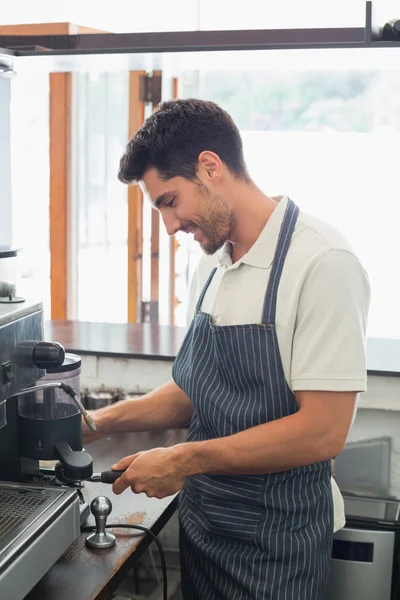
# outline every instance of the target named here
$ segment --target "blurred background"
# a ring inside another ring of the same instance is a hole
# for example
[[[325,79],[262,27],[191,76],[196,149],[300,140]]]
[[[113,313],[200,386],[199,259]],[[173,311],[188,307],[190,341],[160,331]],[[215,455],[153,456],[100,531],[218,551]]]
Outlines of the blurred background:
[[[370,275],[373,293],[368,334],[372,337],[400,337],[397,309],[400,299],[400,279],[394,275],[400,247],[397,225],[400,215],[399,190],[395,183],[400,129],[398,102],[400,87],[398,49],[372,49],[218,52],[211,59],[208,53],[180,53],[162,56],[163,97],[197,97],[216,101],[231,113],[242,133],[249,172],[266,194],[289,194],[301,208],[336,225],[350,240]],[[47,317],[103,322],[152,321],[184,327],[188,287],[201,252],[195,242],[185,234],[171,242],[144,199],[142,216],[135,216],[135,234],[128,228],[129,214],[128,189],[117,181],[118,162],[132,129],[131,121],[151,112],[152,103],[132,103],[133,72],[98,69],[71,74],[69,114],[68,227],[66,249],[52,252],[53,270],[67,263],[66,300],[60,299],[50,283],[50,136],[63,143],[51,129],[49,74],[37,72],[14,78],[12,89],[13,207],[23,218],[14,220],[14,238],[23,248],[23,276],[27,295],[44,295]],[[328,9],[319,2],[298,2],[291,0],[272,4],[254,0],[227,12],[225,3],[206,0],[153,1],[151,14],[137,2],[113,1],[113,8],[93,2],[27,2],[20,1],[3,7],[2,21],[7,24],[73,22],[83,26],[109,32],[208,29],[363,26],[365,3],[357,0],[337,2]],[[389,14],[397,3],[381,3],[380,7]],[[39,215],[40,229],[30,227],[31,219]],[[154,65],[150,55],[146,72],[152,73]]]

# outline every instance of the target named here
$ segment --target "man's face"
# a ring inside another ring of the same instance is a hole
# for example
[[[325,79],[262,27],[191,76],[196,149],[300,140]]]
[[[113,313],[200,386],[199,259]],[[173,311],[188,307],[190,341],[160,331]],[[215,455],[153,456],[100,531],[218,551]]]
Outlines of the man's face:
[[[153,206],[158,209],[163,219],[167,232],[171,236],[180,231],[194,234],[194,238],[200,245],[203,251],[208,254],[214,254],[229,238],[234,226],[234,216],[226,199],[210,190],[201,180],[191,181],[181,177],[175,177],[166,181],[159,178],[156,169],[152,168],[146,172],[140,184],[144,192],[149,198]]]

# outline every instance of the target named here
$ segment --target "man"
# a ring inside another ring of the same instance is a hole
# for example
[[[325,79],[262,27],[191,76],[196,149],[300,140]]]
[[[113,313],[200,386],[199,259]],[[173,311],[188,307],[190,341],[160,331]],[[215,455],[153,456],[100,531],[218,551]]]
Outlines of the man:
[[[173,366],[173,380],[140,399],[120,403],[91,414],[100,433],[190,426],[188,442],[171,448],[159,448],[123,458],[114,468],[128,470],[113,484],[116,495],[129,487],[148,496],[163,497],[180,491],[180,537],[183,593],[186,600],[270,599],[275,600],[322,600],[328,573],[333,531],[344,524],[340,492],[333,487],[336,498],[335,524],[330,462],[343,448],[357,404],[357,393],[366,390],[365,341],[370,292],[367,276],[347,241],[336,230],[304,213],[287,197],[271,199],[253,183],[246,169],[240,135],[230,116],[214,103],[191,99],[167,102],[154,112],[131,140],[121,161],[119,179],[129,184],[138,183],[162,217],[170,236],[181,230],[192,233],[204,252],[190,291],[190,327]]]

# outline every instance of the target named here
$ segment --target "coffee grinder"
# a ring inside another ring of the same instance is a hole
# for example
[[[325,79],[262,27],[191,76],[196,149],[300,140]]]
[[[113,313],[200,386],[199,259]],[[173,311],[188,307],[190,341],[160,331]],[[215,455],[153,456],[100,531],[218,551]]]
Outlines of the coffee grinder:
[[[92,458],[82,450],[82,415],[91,429],[95,430],[94,423],[81,403],[79,394],[80,386],[81,358],[75,354],[67,353],[61,365],[46,369],[46,374],[38,380],[34,386],[25,390],[17,398],[19,438],[19,452],[25,461],[27,476],[37,475],[37,462],[58,460],[54,473],[58,481],[73,485],[88,479],[93,473]],[[52,472],[41,469],[40,474]],[[31,468],[27,468],[29,460]]]

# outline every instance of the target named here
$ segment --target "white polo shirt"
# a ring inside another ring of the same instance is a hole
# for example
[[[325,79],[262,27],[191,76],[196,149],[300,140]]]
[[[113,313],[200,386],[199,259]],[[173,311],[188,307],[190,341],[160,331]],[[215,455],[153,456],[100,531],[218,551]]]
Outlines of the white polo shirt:
[[[362,392],[366,390],[366,328],[370,297],[370,289],[368,276],[345,238],[332,227],[304,212],[300,211],[283,269],[278,291],[276,313],[276,331],[286,381],[293,392],[303,390],[326,391],[351,391]],[[245,256],[233,264],[230,257],[230,244],[226,243],[222,249],[212,256],[203,255],[193,278],[189,296],[187,320],[188,326],[193,317],[197,300],[212,269],[218,267],[203,301],[202,310],[212,315],[214,322],[219,326],[261,323],[263,304],[274,254],[288,198],[282,197],[257,240]],[[332,480],[336,531],[345,525],[343,501],[336,483]]]

